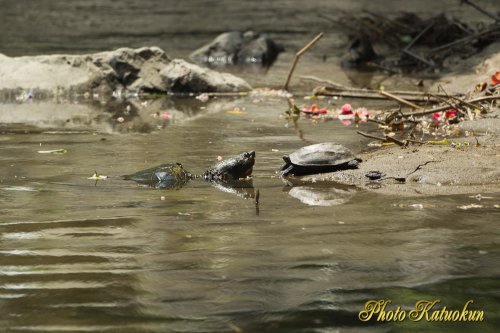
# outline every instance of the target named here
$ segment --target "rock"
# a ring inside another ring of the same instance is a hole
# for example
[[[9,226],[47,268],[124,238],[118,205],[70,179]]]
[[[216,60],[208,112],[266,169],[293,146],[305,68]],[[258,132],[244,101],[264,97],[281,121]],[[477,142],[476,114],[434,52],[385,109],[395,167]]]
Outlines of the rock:
[[[215,66],[236,65],[256,65],[267,68],[271,66],[277,58],[280,52],[284,51],[283,47],[277,44],[265,34],[260,34],[250,31],[244,33],[237,31],[233,32],[227,32],[218,36],[211,42],[195,51],[190,55],[190,59],[196,62]]]
[[[125,92],[166,92],[171,91],[171,87],[178,91],[187,91],[191,92],[249,90],[250,86],[244,81],[232,75],[219,73],[186,63],[181,60],[171,61],[163,50],[157,47],[145,47],[137,49],[123,48],[112,51],[82,55],[50,55],[15,57],[10,57],[0,54],[0,99],[5,100],[26,96],[39,97],[62,96],[74,93],[81,94],[88,93],[97,94],[101,97],[111,96]]]
[[[114,91],[126,89],[133,90],[158,89],[162,88],[162,81],[157,73],[170,61],[164,51],[156,47],[146,47],[138,49],[121,48],[114,51],[83,55],[47,55],[23,57],[8,57],[0,54],[0,75],[2,79],[0,83],[0,88],[4,93],[10,91],[31,91],[35,94],[58,95],[70,92],[76,92],[81,93],[90,91],[102,94],[110,94]]]
[[[176,59],[163,68],[160,74],[167,90],[173,92],[224,92],[247,91],[251,90],[250,86],[246,81],[231,74],[218,72],[192,64],[180,59]]]

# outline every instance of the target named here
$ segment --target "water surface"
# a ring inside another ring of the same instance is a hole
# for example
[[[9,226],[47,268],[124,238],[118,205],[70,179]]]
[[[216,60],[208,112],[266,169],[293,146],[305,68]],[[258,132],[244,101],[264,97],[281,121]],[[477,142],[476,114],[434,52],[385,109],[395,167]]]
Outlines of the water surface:
[[[290,189],[275,177],[283,155],[311,142],[336,141],[359,151],[366,148],[367,141],[336,120],[315,122],[302,117],[295,126],[282,116],[288,103],[281,97],[218,98],[206,104],[195,100],[166,97],[151,101],[136,100],[87,103],[81,100],[6,102],[0,105],[0,329],[7,332],[482,332],[496,332],[499,326],[500,268],[498,193],[479,200],[472,195],[409,198],[383,195],[318,182]],[[346,10],[348,3],[275,1],[264,7],[258,2],[170,2],[166,9],[154,1],[15,1],[2,1],[1,21],[9,30],[1,35],[1,51],[12,55],[60,52],[88,52],[121,46],[158,45],[180,57],[220,32],[235,28],[267,29],[284,42],[289,50],[300,47],[317,33],[306,23],[326,7],[335,16],[334,8]],[[189,170],[198,174],[222,158],[253,149],[257,153],[253,184],[260,194],[258,210],[253,199],[225,192],[199,179],[179,189],[157,190],[121,180],[119,176],[167,162],[181,162]],[[412,322],[381,324],[359,322],[358,313],[370,299],[391,299],[394,304],[410,310],[418,299],[438,299],[449,308],[460,309],[469,298],[475,300],[474,309],[485,310],[486,322],[465,324]],[[351,82],[336,64],[338,59],[321,60],[327,40],[300,65],[299,72]],[[242,73],[254,86],[280,86],[294,53],[288,50],[267,74]],[[334,109],[349,101],[355,106],[381,107],[369,101],[306,100],[298,93],[298,105],[318,102]],[[200,10],[210,11],[214,23],[208,24],[194,20]],[[95,171],[109,178],[98,182],[88,179]],[[436,2],[418,11],[428,13],[440,6]],[[38,151],[65,149],[67,154],[46,154]],[[254,20],[242,20],[245,9],[254,14]],[[413,78],[398,78],[400,85],[410,85]],[[465,210],[458,208],[473,203],[483,208]],[[373,124],[360,124],[362,131],[374,130]],[[280,13],[284,24],[269,20]],[[328,21],[317,21],[321,29],[328,27]],[[294,90],[309,91],[295,82]],[[39,34],[34,34],[36,24],[42,27]],[[352,4],[354,11],[364,3]],[[227,14],[216,13],[223,7]]]

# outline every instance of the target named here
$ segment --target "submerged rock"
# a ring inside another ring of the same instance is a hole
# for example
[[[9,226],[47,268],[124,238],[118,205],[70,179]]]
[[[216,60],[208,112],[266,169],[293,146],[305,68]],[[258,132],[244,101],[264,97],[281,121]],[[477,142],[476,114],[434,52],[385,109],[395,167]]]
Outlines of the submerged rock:
[[[255,65],[267,68],[271,66],[277,58],[279,54],[284,51],[283,47],[274,42],[272,39],[265,34],[259,34],[252,31],[248,31],[244,33],[237,31],[224,33],[218,36],[211,42],[196,50],[190,55],[190,59],[196,62],[215,66],[238,65]]]
[[[243,80],[238,78],[233,75],[220,73],[187,63],[181,60],[171,60],[162,49],[155,47],[145,47],[137,49],[123,48],[112,51],[81,55],[49,55],[14,57],[10,57],[0,54],[0,99],[9,99],[27,93],[31,96],[41,96],[45,97],[66,95],[73,93],[81,94],[90,93],[107,96],[129,92],[189,92],[249,90],[250,86]],[[182,77],[182,84],[179,83],[178,77]]]

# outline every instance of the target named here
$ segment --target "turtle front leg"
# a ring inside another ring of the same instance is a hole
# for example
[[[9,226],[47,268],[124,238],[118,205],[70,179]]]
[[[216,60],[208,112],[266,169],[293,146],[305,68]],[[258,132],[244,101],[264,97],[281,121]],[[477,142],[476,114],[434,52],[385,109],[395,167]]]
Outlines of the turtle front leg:
[[[284,186],[293,186],[293,184],[285,178],[293,169],[293,165],[288,165],[288,167],[287,168],[287,164],[284,164],[282,168],[282,169],[285,168],[285,169],[280,171],[278,174],[279,179],[286,185]]]
[[[360,159],[354,159],[350,161],[347,164],[349,168],[358,168],[361,161]]]
[[[281,178],[286,176],[292,171],[294,166],[289,164],[287,168],[287,164],[284,164],[282,167],[280,172],[279,173],[279,174]]]

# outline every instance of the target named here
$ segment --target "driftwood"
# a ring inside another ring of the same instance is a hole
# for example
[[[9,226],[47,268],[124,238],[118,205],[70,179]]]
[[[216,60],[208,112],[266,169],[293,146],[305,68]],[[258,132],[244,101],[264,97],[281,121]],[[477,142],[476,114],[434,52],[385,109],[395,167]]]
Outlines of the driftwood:
[[[379,99],[386,99],[389,97],[381,95],[381,90],[369,89],[365,89],[350,87],[329,80],[318,78],[314,76],[301,76],[301,80],[307,80],[317,82],[326,85],[317,87],[313,91],[314,95],[345,97],[356,98]],[[430,94],[426,92],[410,91],[384,91],[385,94],[389,94],[391,95],[407,101],[429,103],[436,103],[440,101],[440,98],[445,98],[450,97],[446,94]]]
[[[403,118],[404,117],[417,116],[421,116],[431,114],[438,112],[445,111],[450,109],[449,105],[439,107],[428,110],[425,110],[417,112],[402,113]],[[500,96],[483,96],[485,97],[481,97],[469,100],[463,101],[463,102],[468,104],[468,105],[485,101],[496,100],[500,100]]]
[[[314,95],[332,96],[342,97],[376,99],[388,99],[388,97],[381,94],[381,90],[365,89],[360,89],[347,87],[343,89],[338,86],[321,86],[316,88],[312,91]],[[445,95],[433,95],[423,92],[397,91],[388,91],[384,92],[398,97],[401,99],[408,101],[424,103],[436,103],[440,101],[439,97],[448,97]]]
[[[299,60],[302,55],[306,52],[323,37],[324,33],[322,32],[321,32],[312,40],[309,43],[296,53],[286,81],[284,86],[284,90],[288,90],[288,88],[292,75]]]
[[[500,27],[496,26],[495,27],[488,29],[484,31],[473,34],[443,45],[441,45],[432,49],[427,52],[428,57],[429,56],[434,54],[448,49],[462,44],[466,44],[475,39],[489,34],[492,33],[497,33],[500,31]]]
[[[469,0],[462,0],[461,2],[466,4],[474,8],[485,15],[493,19],[497,22],[499,22],[500,20],[500,16],[497,15],[486,10],[474,3]]]
[[[410,107],[414,109],[422,109],[422,107],[410,102],[407,100],[401,97],[385,91],[380,91],[379,93],[383,96],[388,97],[386,98],[392,99],[400,103]]]
[[[365,137],[374,139],[386,142],[391,142],[396,144],[397,145],[402,147],[407,146],[408,142],[404,142],[389,136],[380,137],[368,134],[364,132],[358,130],[356,133]]]

